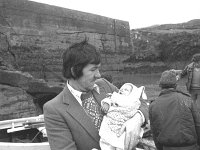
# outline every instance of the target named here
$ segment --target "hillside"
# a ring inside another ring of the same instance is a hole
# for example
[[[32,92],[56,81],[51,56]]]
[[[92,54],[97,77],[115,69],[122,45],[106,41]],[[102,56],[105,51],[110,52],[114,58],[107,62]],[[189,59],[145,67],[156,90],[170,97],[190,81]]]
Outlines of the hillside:
[[[200,19],[195,19],[185,23],[175,24],[166,24],[158,26],[154,26],[146,28],[143,28],[135,30],[131,30],[131,38],[133,46],[134,52],[130,57],[130,58],[125,61],[127,64],[126,70],[137,73],[153,73],[160,72],[166,69],[170,68],[181,69],[190,61],[193,54],[200,52]]]

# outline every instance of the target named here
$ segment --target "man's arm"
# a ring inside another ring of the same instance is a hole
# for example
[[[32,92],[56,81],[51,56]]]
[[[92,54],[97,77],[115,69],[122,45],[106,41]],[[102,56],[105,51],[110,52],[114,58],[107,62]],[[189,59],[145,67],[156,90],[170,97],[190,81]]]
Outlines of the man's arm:
[[[140,112],[143,112],[139,114],[141,115],[141,117],[144,117],[145,119],[143,123],[143,126],[145,126],[148,123],[148,120],[149,120],[149,110],[148,110],[148,106],[147,103],[145,102],[145,100],[142,99],[140,99],[141,102],[140,108],[139,108]],[[142,116],[143,115],[143,116]]]
[[[121,136],[125,131],[125,135],[124,148],[126,150],[131,150],[136,147],[137,143],[138,145],[140,138],[141,140],[141,135],[142,129],[141,127],[143,123],[143,120],[140,113],[136,113],[133,117],[123,124],[123,125],[118,136]]]
[[[159,143],[157,140],[158,135],[159,135],[157,127],[154,126],[153,123],[152,105],[151,104],[149,108],[149,112],[150,126],[153,136],[153,139],[157,149],[159,150],[163,150],[163,146],[160,144]]]
[[[180,78],[181,78],[185,77],[188,73],[188,70],[192,70],[193,64],[194,63],[190,63],[190,64],[186,66],[180,74]]]
[[[60,150],[58,149],[67,150],[77,150],[77,148],[72,136],[70,130],[67,126],[66,122],[64,122],[62,118],[58,115],[54,109],[51,104],[45,104],[44,107],[44,114],[45,126],[47,131],[48,139],[50,146],[51,150]]]
[[[140,109],[133,117],[123,124],[122,128],[121,128],[119,136],[120,136],[124,133],[123,132],[127,133],[125,135],[125,142],[124,144],[125,150],[130,150],[136,147],[136,146],[141,138],[141,136],[142,126],[143,126],[147,123],[149,118],[148,111],[148,107],[145,101],[143,100],[141,100],[141,104]]]

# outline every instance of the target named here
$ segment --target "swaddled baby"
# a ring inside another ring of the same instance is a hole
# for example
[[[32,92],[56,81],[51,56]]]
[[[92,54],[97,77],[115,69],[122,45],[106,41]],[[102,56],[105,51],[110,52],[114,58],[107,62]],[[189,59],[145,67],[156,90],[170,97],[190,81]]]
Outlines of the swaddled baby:
[[[124,149],[124,143],[125,133],[118,137],[118,135],[122,126],[124,123],[135,115],[141,105],[140,98],[147,99],[145,92],[144,93],[145,88],[146,87],[142,86],[138,88],[132,84],[130,83],[126,83],[119,89],[119,93],[115,92],[111,94],[106,98],[101,101],[102,109],[106,114],[103,119],[99,132],[100,137],[101,137],[100,141],[100,145],[102,150],[108,150],[112,149],[113,150],[114,148],[118,150]],[[141,138],[143,134],[143,131],[141,128]]]

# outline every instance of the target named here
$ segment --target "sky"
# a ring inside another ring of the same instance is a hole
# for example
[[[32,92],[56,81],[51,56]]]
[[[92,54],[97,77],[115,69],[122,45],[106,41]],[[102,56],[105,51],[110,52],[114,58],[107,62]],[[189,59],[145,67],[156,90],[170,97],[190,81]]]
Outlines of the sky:
[[[30,0],[37,2],[66,8],[80,11],[99,15],[115,19],[123,20],[124,21],[129,21],[130,29],[134,29],[152,26],[155,25],[170,24],[183,23],[195,19],[200,19],[200,0]]]

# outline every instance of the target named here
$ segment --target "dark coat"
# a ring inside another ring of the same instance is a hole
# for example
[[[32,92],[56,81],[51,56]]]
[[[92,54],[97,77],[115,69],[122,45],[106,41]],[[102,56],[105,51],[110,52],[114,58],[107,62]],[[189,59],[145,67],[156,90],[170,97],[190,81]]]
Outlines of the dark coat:
[[[174,89],[166,89],[162,91],[161,92],[157,99],[153,102],[151,104],[149,108],[149,113],[150,123],[154,141],[158,150],[198,150],[198,145],[200,145],[200,113],[198,112],[196,107],[188,94],[183,93]]]
[[[48,139],[51,149],[52,150],[90,150],[93,148],[100,149],[99,142],[100,138],[98,132],[93,123],[90,117],[86,114],[84,110],[66,86],[62,92],[57,96],[53,99],[44,104],[44,114],[45,124],[47,131]],[[101,100],[105,98],[107,93],[111,93],[114,91],[119,91],[116,87],[104,79],[99,79],[96,83],[100,89],[100,94],[94,92],[93,94],[98,103],[100,104]],[[148,118],[148,111],[147,106],[145,102],[141,101],[141,105],[140,109],[144,115],[147,120]]]

